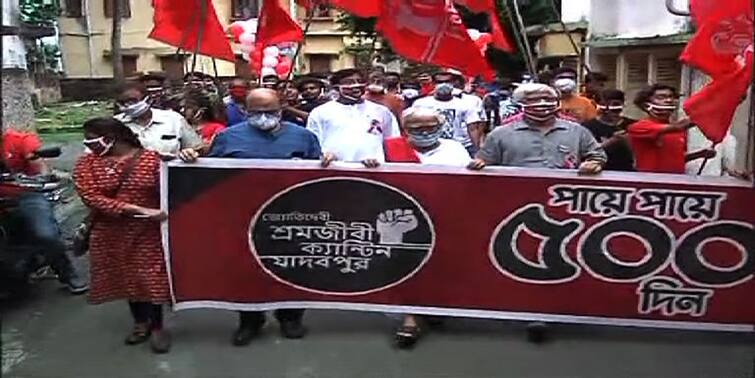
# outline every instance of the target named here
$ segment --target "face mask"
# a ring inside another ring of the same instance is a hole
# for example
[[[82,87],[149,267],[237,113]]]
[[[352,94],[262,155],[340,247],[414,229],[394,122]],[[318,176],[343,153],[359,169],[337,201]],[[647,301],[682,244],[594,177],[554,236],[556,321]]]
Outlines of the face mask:
[[[279,125],[281,120],[281,116],[280,112],[270,113],[272,112],[250,112],[248,119],[248,123],[253,127],[263,131],[269,131],[275,129]]]
[[[559,101],[542,101],[534,104],[530,104],[522,105],[523,110],[525,115],[528,119],[540,122],[547,121],[555,118],[558,111],[559,105]]]
[[[367,90],[373,93],[382,93],[385,91],[385,87],[383,85],[379,84],[371,84],[367,86]]]
[[[442,134],[442,128],[438,127],[436,130],[429,132],[408,130],[407,135],[408,139],[412,145],[422,148],[430,147],[436,144],[440,138]]]
[[[448,97],[453,95],[454,88],[452,84],[448,83],[440,83],[436,85],[435,89],[435,93],[437,96],[444,97]]]
[[[656,117],[661,119],[670,117],[677,108],[677,105],[659,105],[652,103],[647,103],[647,112]]]
[[[598,109],[604,112],[609,112],[607,111],[614,112],[622,112],[624,108],[623,106],[610,106],[598,105],[597,108]]]
[[[563,93],[568,93],[566,94],[572,93],[576,90],[577,84],[575,80],[568,78],[564,78],[558,79],[554,82],[554,87]]]
[[[114,144],[114,142],[105,142],[105,137],[100,137],[95,139],[85,139],[83,142],[84,146],[93,154],[97,156],[101,156],[105,155],[110,151]]]
[[[120,110],[128,117],[132,119],[138,118],[146,113],[150,109],[150,105],[146,97],[138,102],[125,106],[121,107]]]
[[[365,90],[366,86],[363,84],[351,84],[349,85],[340,85],[338,88],[340,97],[345,99],[351,102],[358,102],[362,100],[362,96],[365,94]]]
[[[247,90],[246,88],[242,88],[234,87],[236,88],[231,88],[229,92],[232,97],[237,98],[245,98],[247,95]]]

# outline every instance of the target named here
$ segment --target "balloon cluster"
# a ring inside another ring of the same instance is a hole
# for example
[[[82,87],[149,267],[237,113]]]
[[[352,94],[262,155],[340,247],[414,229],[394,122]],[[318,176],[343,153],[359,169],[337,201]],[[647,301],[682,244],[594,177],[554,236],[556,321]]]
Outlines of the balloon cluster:
[[[487,50],[488,46],[493,40],[491,33],[483,33],[478,30],[474,29],[468,29],[469,36],[480,50],[481,54],[484,56]]]
[[[231,24],[228,31],[232,36],[235,43],[240,44],[240,48],[242,52],[242,58],[249,63],[251,69],[262,77],[270,75],[276,75],[282,78],[287,77],[293,67],[292,55],[295,49],[295,44],[289,43],[284,43],[277,45],[263,46],[257,42],[256,35],[258,24],[258,19],[250,19],[245,21],[237,21]]]

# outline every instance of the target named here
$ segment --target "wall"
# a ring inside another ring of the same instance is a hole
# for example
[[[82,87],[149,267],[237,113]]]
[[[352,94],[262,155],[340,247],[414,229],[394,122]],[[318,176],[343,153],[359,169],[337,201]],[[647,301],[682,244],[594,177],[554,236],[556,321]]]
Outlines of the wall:
[[[589,18],[591,7],[593,0],[562,0],[561,14],[563,22],[570,23],[588,20]],[[595,0],[596,3],[599,0]]]
[[[59,20],[61,45],[65,74],[67,78],[112,78],[112,66],[108,56],[111,49],[111,37],[112,19],[104,16],[104,0],[88,0],[90,13],[93,50],[91,63],[87,38],[86,17],[72,18],[61,16]],[[131,17],[123,20],[122,48],[125,55],[137,55],[137,71],[161,71],[160,57],[174,54],[177,49],[147,37],[153,26],[153,15],[152,0],[130,0]],[[212,0],[221,23],[228,25],[231,11],[230,0]],[[217,60],[219,76],[232,76],[236,73],[234,63]],[[199,57],[198,70],[214,75],[212,60],[204,57]]]
[[[688,27],[688,18],[673,15],[667,11],[664,0],[597,0],[591,2],[589,19],[591,34],[595,36],[615,36],[625,38],[671,35],[686,31]],[[678,7],[683,9],[688,6],[688,0],[677,0],[676,3]]]

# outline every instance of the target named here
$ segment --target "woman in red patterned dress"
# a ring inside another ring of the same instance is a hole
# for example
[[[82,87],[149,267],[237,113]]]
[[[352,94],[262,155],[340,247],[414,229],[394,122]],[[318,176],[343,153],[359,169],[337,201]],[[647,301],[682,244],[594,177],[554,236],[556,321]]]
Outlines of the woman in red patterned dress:
[[[76,188],[83,201],[92,211],[92,225],[90,241],[91,277],[90,303],[95,304],[124,299],[128,300],[135,324],[131,333],[125,340],[126,344],[133,345],[150,340],[152,349],[156,353],[167,353],[170,348],[170,338],[162,326],[162,304],[169,302],[170,296],[166,268],[161,245],[160,223],[167,215],[159,209],[159,178],[160,156],[155,152],[144,150],[136,136],[120,121],[110,118],[95,118],[84,123],[85,138],[84,144],[91,151],[77,162],[74,173]]]

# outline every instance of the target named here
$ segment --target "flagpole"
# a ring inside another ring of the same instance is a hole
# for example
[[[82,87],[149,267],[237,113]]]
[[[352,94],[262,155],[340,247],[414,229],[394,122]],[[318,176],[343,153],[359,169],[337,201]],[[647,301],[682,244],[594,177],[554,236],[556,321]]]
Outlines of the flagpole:
[[[531,47],[527,38],[526,27],[522,18],[517,0],[512,0],[516,18],[519,27],[521,32],[520,34],[525,48],[526,61],[528,66],[528,69],[533,78],[536,77],[536,67],[534,61],[534,57],[532,53]]]
[[[202,2],[201,3],[200,7],[199,28],[197,38],[197,42],[192,61],[191,73],[195,72],[198,54],[201,49],[202,40],[204,32],[204,26],[206,22],[208,9],[207,0],[198,0]]]
[[[312,9],[307,9],[307,15],[305,21],[305,27],[303,31],[303,40],[297,44],[297,48],[294,55],[292,59],[292,66],[287,75],[286,79],[287,81],[291,80],[291,76],[293,75],[294,67],[302,49],[303,44],[306,40],[306,37],[311,25],[312,20],[314,16],[315,11],[313,5]]]

